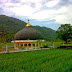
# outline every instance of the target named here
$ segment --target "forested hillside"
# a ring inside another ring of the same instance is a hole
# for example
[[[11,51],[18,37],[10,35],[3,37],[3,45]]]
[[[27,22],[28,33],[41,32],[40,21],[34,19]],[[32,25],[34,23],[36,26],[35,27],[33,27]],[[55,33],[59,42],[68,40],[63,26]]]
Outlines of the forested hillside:
[[[49,28],[37,26],[34,26],[34,28],[41,32],[41,33],[43,36],[45,40],[50,40],[56,37],[55,31]]]
[[[6,41],[10,41],[13,40],[13,37],[14,37],[15,33],[22,29],[25,27],[26,23],[24,21],[21,21],[22,20],[16,19],[16,18],[9,17],[4,15],[0,15],[0,38],[4,36],[6,40]],[[55,34],[55,31],[49,28],[46,28],[46,27],[34,26],[34,28],[41,32],[45,40],[46,39],[46,40],[50,40],[51,38],[55,38],[56,34]],[[2,36],[2,34],[4,35]],[[1,32],[3,32],[1,33]],[[4,33],[4,34],[3,34]]]

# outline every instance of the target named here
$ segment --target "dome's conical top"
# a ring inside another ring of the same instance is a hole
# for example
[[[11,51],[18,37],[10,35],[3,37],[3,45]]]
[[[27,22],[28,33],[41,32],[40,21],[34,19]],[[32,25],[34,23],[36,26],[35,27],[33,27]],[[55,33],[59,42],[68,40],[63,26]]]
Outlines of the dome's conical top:
[[[31,26],[29,22],[29,19],[28,22],[26,26],[26,27]]]

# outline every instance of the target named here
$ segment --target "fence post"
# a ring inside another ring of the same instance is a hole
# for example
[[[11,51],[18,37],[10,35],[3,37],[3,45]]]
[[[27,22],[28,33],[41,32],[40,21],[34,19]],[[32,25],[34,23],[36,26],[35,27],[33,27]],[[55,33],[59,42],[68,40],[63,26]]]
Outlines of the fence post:
[[[35,50],[36,48],[36,43],[35,45]]]
[[[8,53],[8,45],[6,45],[6,53]]]
[[[63,45],[64,47],[64,42]]]
[[[53,49],[54,47],[54,42],[53,44]]]

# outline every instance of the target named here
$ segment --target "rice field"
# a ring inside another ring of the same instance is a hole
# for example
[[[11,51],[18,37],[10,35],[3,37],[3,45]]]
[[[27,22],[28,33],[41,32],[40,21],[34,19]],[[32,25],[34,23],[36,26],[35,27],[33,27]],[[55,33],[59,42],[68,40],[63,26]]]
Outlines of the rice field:
[[[37,51],[23,52],[19,53],[5,54],[1,54],[0,57],[0,72],[72,72],[72,49],[51,49],[49,50],[43,50]]]

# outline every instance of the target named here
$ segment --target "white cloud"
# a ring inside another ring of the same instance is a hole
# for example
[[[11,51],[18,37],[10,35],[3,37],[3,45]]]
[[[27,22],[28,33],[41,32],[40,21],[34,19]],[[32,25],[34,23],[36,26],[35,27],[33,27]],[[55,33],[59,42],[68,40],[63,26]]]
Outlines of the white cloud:
[[[11,0],[0,0],[1,3],[11,2]]]
[[[29,4],[27,3],[23,4],[19,3],[3,3],[5,4],[1,4],[0,7],[3,8],[4,12],[5,10],[4,14],[6,14],[8,12],[9,15],[11,15],[12,12],[16,14],[14,15],[21,16],[26,16],[30,17],[33,13],[40,9],[41,5],[42,6],[40,3],[36,3],[36,7],[31,7],[30,2]],[[11,13],[9,14],[10,11]],[[25,1],[26,0],[24,0],[24,1]]]
[[[32,16],[30,16],[30,18],[39,20],[43,20],[43,19],[51,17],[52,14],[54,14],[52,10],[45,10],[32,14]]]
[[[23,5],[19,7],[10,8],[12,9],[9,9],[15,13],[15,15],[22,16],[31,16],[33,12],[37,11],[33,8],[27,5]]]
[[[56,23],[64,24],[67,23],[71,23],[72,25],[72,19],[71,21],[72,17],[72,6],[64,7],[66,6],[59,8],[61,9],[55,10],[56,9],[48,10],[44,10],[34,14],[31,14],[33,15],[29,17],[32,19],[42,20],[49,19],[50,20],[55,19],[56,21]]]
[[[38,3],[42,1],[43,0],[19,0],[22,2],[29,2]]]
[[[21,16],[19,17],[24,16],[26,16],[31,19],[41,20],[45,21],[48,20],[52,20],[52,19],[56,20],[56,23],[64,24],[62,23],[66,24],[64,23],[71,23],[72,25],[72,19],[71,21],[72,17],[72,5],[64,6],[63,6],[60,8],[56,10],[57,9],[44,9],[40,10],[41,7],[43,7],[41,2],[44,0],[21,0],[21,2],[19,3],[9,3],[11,2],[2,4],[1,3],[0,8],[2,8],[4,10],[4,14],[9,15],[15,14],[17,16]],[[46,2],[47,7],[52,7],[56,6],[59,2],[61,0],[53,0],[49,1],[47,4]],[[36,7],[31,7],[30,2],[35,3]],[[29,5],[28,3],[22,4],[20,3],[22,2],[29,2]],[[4,0],[2,1],[4,2],[8,0]],[[0,1],[1,1],[3,0],[1,0]],[[11,7],[12,6],[14,7]]]
[[[41,3],[36,3],[36,8],[39,9],[43,6],[42,5]]]
[[[63,24],[67,23],[71,23],[72,25],[72,19],[71,21],[72,17],[72,6],[68,6],[70,7],[65,7],[65,12],[63,7],[62,9],[59,10],[62,11],[63,11],[63,13],[59,15],[58,15],[55,17],[56,21],[57,22]]]
[[[30,5],[30,3],[34,3],[37,10],[38,9],[42,7],[42,4],[41,4],[43,0],[21,0],[19,1],[26,3],[24,4]]]
[[[60,1],[61,0],[53,0],[46,3],[47,8],[48,7],[53,7],[57,5]]]
[[[29,18],[31,18],[34,19],[32,18],[40,20],[42,19],[42,20],[46,18],[54,18],[54,17],[58,15],[56,14],[65,13],[67,11],[66,7],[63,7],[57,10],[53,9],[51,10],[45,9],[47,10],[43,10],[39,12],[32,14],[33,15]]]
[[[69,17],[69,15],[59,15],[55,17],[57,23],[63,24],[67,23],[70,24],[68,23],[72,24],[72,19],[71,21],[72,17]]]
[[[72,2],[72,0],[68,0],[71,2]]]

